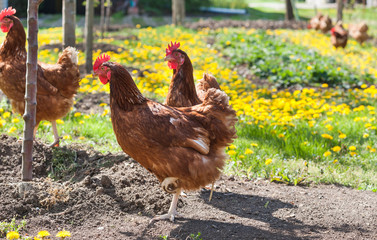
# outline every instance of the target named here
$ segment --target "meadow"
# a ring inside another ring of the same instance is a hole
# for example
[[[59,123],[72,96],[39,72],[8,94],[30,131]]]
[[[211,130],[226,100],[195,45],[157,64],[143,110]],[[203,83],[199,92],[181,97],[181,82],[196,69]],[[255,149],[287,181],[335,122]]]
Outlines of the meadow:
[[[131,74],[144,95],[162,102],[166,96],[172,73],[163,60],[167,44],[171,41],[180,41],[182,50],[187,52],[194,66],[194,79],[200,79],[205,72],[212,73],[221,84],[221,88],[228,94],[239,119],[237,126],[238,139],[227,150],[230,157],[225,169],[225,174],[235,174],[249,179],[263,178],[292,185],[317,183],[338,184],[362,190],[377,191],[377,122],[376,118],[377,92],[375,85],[377,77],[377,48],[369,43],[361,46],[351,39],[347,48],[343,50],[335,49],[331,46],[328,35],[319,34],[311,30],[284,30],[224,29],[215,30],[205,29],[198,31],[168,26],[153,28],[142,28],[138,25],[136,29],[125,29],[119,32],[108,33],[105,38],[96,40],[97,43],[112,44],[118,47],[118,53],[107,52],[114,61],[132,68]],[[61,146],[73,143],[83,143],[102,152],[121,152],[112,130],[109,106],[105,103],[100,103],[96,112],[81,112],[75,108],[64,118],[57,121],[60,134],[63,138]],[[14,137],[22,137],[23,123],[21,116],[12,113],[10,105],[3,99],[0,103],[0,131]],[[78,98],[92,94],[109,93],[109,87],[103,85],[90,74],[82,77]],[[62,42],[61,28],[40,29],[39,40],[40,47]],[[39,61],[53,63],[58,59],[58,48],[47,48],[39,51]],[[52,142],[51,126],[49,122],[41,122],[36,138],[44,142]],[[265,80],[263,84],[239,73],[241,69],[246,67],[252,76]],[[84,54],[80,51],[79,64],[84,64]],[[102,50],[96,50],[93,59],[101,54]]]

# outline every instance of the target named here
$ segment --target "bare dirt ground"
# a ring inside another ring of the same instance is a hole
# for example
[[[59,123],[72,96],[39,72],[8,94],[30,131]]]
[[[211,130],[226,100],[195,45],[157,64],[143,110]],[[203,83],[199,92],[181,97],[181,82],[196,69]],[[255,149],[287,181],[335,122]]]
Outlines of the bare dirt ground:
[[[209,190],[203,190],[196,192],[188,192],[186,197],[182,196],[179,203],[179,211],[185,216],[172,223],[168,221],[149,222],[155,214],[165,213],[168,209],[171,197],[160,189],[158,180],[136,162],[122,153],[114,153],[102,154],[82,145],[77,145],[52,149],[46,148],[42,143],[36,143],[34,153],[34,181],[28,185],[20,185],[21,153],[21,143],[6,135],[0,135],[0,203],[0,221],[8,221],[13,217],[27,219],[27,227],[21,232],[33,235],[44,228],[54,234],[64,228],[72,233],[71,239],[160,239],[163,235],[171,239],[186,239],[191,234],[195,235],[200,231],[202,239],[375,239],[377,235],[377,193],[360,191],[339,186],[324,186],[296,187],[270,183],[264,180],[254,181],[240,179],[232,176],[224,176],[217,182],[213,200],[208,202]],[[59,175],[55,163],[60,159],[65,163],[66,169]],[[56,175],[61,176],[61,180],[53,180],[47,176],[52,172]]]

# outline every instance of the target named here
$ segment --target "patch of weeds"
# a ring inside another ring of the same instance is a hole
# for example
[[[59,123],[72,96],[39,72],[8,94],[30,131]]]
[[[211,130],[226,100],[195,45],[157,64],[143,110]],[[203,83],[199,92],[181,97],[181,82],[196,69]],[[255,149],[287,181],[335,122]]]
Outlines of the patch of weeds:
[[[281,170],[276,171],[271,179],[271,182],[279,182],[284,183],[289,185],[293,185],[295,186],[300,184],[304,184],[304,181],[307,179],[308,175],[308,167],[307,167],[301,170],[297,170],[296,172],[292,173],[287,169]]]
[[[161,235],[160,234],[159,238],[164,240],[168,240],[168,236],[166,235],[163,236]]]
[[[5,237],[8,232],[14,231],[18,233],[22,229],[26,226],[26,220],[22,220],[19,224],[16,224],[16,221],[14,217],[11,221],[12,222],[0,222],[0,238]]]
[[[187,240],[202,240],[201,236],[201,232],[198,232],[196,235],[193,233],[189,235],[186,239]]]
[[[72,174],[76,169],[77,167],[77,152],[64,148],[54,148],[53,151],[53,156],[51,162],[51,170],[49,174],[49,176],[53,179],[61,179],[68,175]]]

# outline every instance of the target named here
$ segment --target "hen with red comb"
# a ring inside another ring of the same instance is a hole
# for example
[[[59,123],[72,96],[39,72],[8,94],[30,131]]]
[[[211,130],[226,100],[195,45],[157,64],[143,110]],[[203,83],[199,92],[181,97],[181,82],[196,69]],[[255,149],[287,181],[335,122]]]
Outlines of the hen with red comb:
[[[93,71],[96,72],[98,70],[99,66],[103,65],[101,64],[110,60],[110,56],[106,54],[102,54],[104,55],[99,56],[96,60],[93,66]]]
[[[6,16],[14,15],[16,13],[16,9],[14,9],[11,7],[3,9],[0,13],[0,21]]]
[[[174,45],[172,41],[171,40],[171,45],[168,44],[168,48],[166,48],[166,56],[170,55],[170,53],[171,55],[173,51],[178,49],[180,47],[180,43],[178,42],[179,43],[175,42]]]

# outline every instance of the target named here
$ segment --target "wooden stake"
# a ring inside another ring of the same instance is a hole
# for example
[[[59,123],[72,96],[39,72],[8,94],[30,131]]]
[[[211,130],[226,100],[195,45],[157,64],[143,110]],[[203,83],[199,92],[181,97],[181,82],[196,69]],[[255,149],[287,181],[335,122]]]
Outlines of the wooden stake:
[[[23,117],[25,122],[24,127],[24,132],[22,148],[22,181],[32,181],[32,156],[34,133],[34,129],[36,122],[36,109],[37,103],[36,99],[37,89],[37,67],[38,45],[38,6],[44,0],[28,0],[28,16],[27,27],[28,31],[27,35],[28,45],[28,50],[26,66],[26,79],[25,102],[25,111]]]

